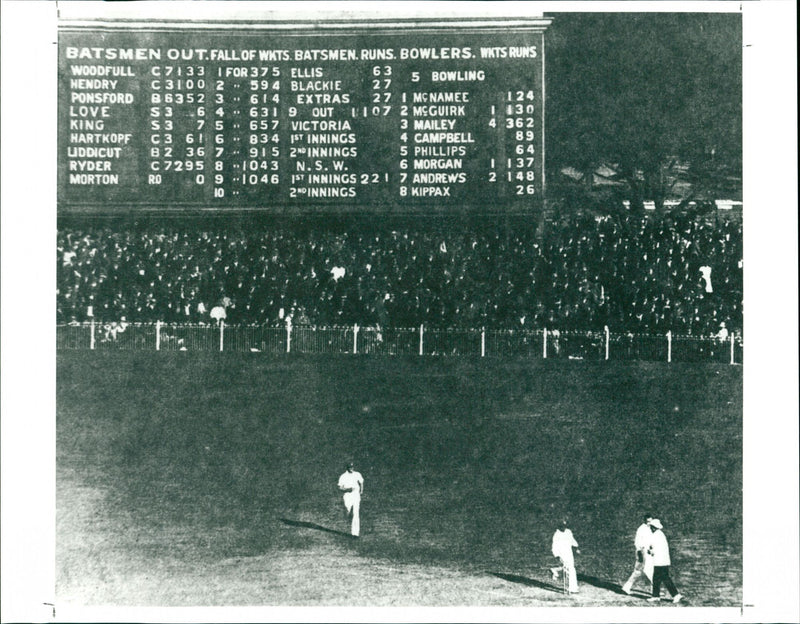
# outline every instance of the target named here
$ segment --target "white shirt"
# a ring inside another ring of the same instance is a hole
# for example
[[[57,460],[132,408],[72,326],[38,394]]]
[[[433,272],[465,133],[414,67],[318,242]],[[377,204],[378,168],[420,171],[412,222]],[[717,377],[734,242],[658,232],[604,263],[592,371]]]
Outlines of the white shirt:
[[[711,283],[711,274],[712,268],[709,266],[701,266],[700,270],[702,277],[705,282],[705,292],[712,293],[713,289]]]
[[[552,553],[555,557],[559,557],[563,560],[572,562],[573,558],[572,547],[578,547],[578,544],[575,539],[571,530],[567,528],[564,530],[558,530],[553,534],[552,549]]]
[[[669,548],[666,536],[661,530],[657,530],[652,534],[649,549],[652,556],[654,566],[669,566],[671,563],[669,552]]]
[[[651,542],[652,532],[648,524],[644,523],[639,526],[636,532],[634,541],[635,549],[638,551],[646,550]]]
[[[360,496],[364,481],[362,475],[356,471],[351,472],[346,470],[340,477],[338,482],[338,486],[340,490],[348,491]]]

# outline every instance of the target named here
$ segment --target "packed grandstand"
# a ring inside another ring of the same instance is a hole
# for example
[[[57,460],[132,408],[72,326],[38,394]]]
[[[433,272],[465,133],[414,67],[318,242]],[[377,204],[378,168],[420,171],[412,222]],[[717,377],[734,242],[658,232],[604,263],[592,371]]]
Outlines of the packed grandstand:
[[[597,330],[607,326],[613,331],[710,336],[724,328],[740,334],[742,326],[742,219],[722,218],[695,209],[660,213],[572,214],[563,218],[505,226],[476,222],[437,228],[423,222],[356,221],[337,228],[323,222],[306,223],[295,221],[275,225],[186,221],[145,221],[123,227],[91,221],[58,226],[57,322],[99,321],[213,323],[212,310],[221,308],[228,324],[282,325],[289,319],[297,325],[331,326],[352,324],[406,327],[529,329]]]

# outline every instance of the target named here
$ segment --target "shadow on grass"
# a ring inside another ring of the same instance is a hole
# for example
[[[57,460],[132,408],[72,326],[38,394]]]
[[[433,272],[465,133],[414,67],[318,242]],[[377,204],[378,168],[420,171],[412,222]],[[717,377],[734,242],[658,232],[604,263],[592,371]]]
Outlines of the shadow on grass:
[[[499,573],[500,572],[489,572],[487,573],[507,581],[517,583],[550,591],[557,593],[563,593],[561,588],[544,582],[519,575]]]
[[[345,536],[349,538],[351,537],[350,533],[344,532],[319,525],[311,522],[291,520],[285,518],[281,518],[280,521],[289,526],[312,529],[337,535]]]
[[[623,593],[621,585],[603,579],[579,573],[577,575],[577,580],[596,587],[610,591],[620,595],[629,595],[624,592]]]

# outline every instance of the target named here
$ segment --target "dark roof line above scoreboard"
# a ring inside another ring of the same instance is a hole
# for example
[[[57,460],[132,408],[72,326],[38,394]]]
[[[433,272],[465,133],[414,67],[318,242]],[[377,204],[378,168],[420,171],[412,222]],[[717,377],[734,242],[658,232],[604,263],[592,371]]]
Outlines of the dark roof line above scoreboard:
[[[59,20],[94,22],[99,21],[157,24],[166,22],[227,23],[255,24],[266,23],[282,24],[323,22],[336,29],[336,24],[381,24],[394,23],[405,26],[419,22],[459,22],[463,25],[475,24],[490,25],[505,22],[526,22],[547,19],[541,10],[528,3],[484,2],[449,0],[430,0],[423,2],[345,1],[324,2],[295,0],[289,1],[246,1],[204,2],[174,0],[170,2],[117,2],[75,1],[59,3],[57,13]]]
[[[168,20],[102,19],[60,20],[59,30],[105,30],[134,29],[141,32],[176,31],[188,30],[207,31],[262,30],[289,33],[295,32],[328,34],[349,31],[391,32],[399,30],[412,30],[422,32],[446,32],[456,30],[467,34],[479,32],[504,31],[510,30],[540,32],[549,27],[552,22],[551,18],[538,17],[534,18],[486,18],[420,19],[337,20],[239,20]]]

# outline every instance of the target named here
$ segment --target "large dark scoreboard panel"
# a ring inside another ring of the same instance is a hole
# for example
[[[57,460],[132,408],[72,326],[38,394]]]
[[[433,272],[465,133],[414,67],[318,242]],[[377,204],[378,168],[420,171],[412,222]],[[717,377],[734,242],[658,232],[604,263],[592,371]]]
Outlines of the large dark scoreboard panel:
[[[143,210],[260,210],[276,212],[354,211],[388,213],[458,211],[499,212],[528,210],[541,201],[544,187],[544,42],[542,29],[444,29],[364,30],[339,33],[238,28],[168,29],[64,28],[59,31],[58,198],[60,211],[104,212]]]

